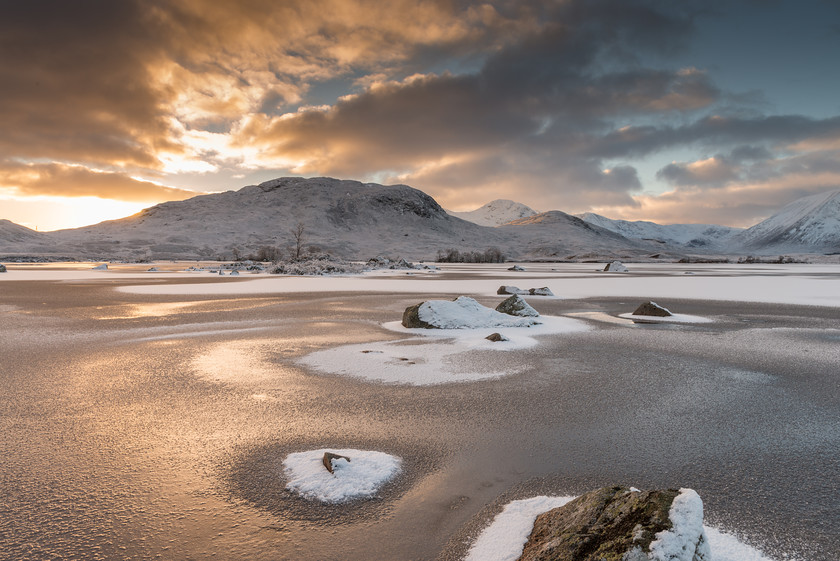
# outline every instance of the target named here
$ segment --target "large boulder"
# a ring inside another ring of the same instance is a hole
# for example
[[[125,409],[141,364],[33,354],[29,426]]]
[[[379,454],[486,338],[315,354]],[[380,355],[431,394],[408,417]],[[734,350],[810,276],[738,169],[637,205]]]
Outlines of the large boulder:
[[[482,305],[472,298],[464,296],[460,296],[453,301],[441,300],[431,300],[406,308],[403,315],[402,325],[407,328],[465,329],[478,328],[509,327],[527,327],[541,323],[532,317],[516,317],[502,313]]]
[[[514,316],[525,317],[539,317],[539,313],[520,296],[518,294],[514,294],[500,303],[495,309],[498,312]]]
[[[561,507],[546,512],[538,516],[519,561],[711,561],[711,555],[702,524],[702,502],[697,494],[690,489],[641,491],[626,487],[617,486],[602,488],[585,494]]]
[[[659,305],[652,301],[649,301],[642,304],[634,311],[632,315],[663,317],[669,317],[673,315],[669,310]]]

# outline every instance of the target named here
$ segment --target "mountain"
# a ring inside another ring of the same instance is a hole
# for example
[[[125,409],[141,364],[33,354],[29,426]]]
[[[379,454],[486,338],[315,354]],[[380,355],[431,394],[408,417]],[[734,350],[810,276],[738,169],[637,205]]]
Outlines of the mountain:
[[[236,254],[246,256],[264,247],[279,247],[287,253],[293,242],[292,230],[300,223],[303,227],[303,247],[313,246],[341,257],[366,260],[377,255],[400,256],[410,259],[434,259],[440,250],[482,252],[495,247],[511,259],[560,258],[583,253],[594,258],[599,251],[610,257],[620,255],[630,258],[651,251],[644,244],[596,227],[558,211],[531,216],[501,227],[486,227],[448,215],[433,198],[420,191],[404,185],[389,186],[328,178],[286,177],[228,192],[197,196],[187,200],[162,203],[129,217],[80,228],[36,234],[36,239],[13,241],[0,237],[0,251],[37,256],[62,255],[100,259],[231,259]]]
[[[792,202],[770,217],[742,232],[733,238],[733,242],[746,250],[766,254],[788,252],[817,253],[840,253],[840,189],[801,198]]]
[[[631,240],[621,235],[596,225],[590,224],[579,218],[560,211],[549,211],[513,221],[493,229],[502,232],[517,245],[527,248],[527,257],[534,259],[561,259],[576,260],[625,258],[632,259],[662,250],[650,243],[640,240]]]
[[[646,221],[631,221],[610,219],[594,213],[585,213],[578,216],[588,223],[599,226],[629,238],[643,240],[675,246],[696,251],[726,251],[733,237],[744,229],[724,226],[704,224],[679,224],[663,225]]]
[[[476,210],[464,212],[459,212],[447,211],[450,215],[479,225],[493,227],[502,225],[518,219],[535,215],[537,212],[524,204],[504,199],[497,199],[486,204]]]

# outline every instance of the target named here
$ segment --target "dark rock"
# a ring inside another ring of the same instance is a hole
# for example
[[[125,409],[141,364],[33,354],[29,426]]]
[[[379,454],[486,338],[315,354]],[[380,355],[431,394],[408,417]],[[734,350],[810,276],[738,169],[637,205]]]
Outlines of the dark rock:
[[[507,286],[503,285],[497,290],[497,294],[502,295],[523,294],[527,294],[530,292],[519,288],[514,286]]]
[[[344,459],[350,462],[350,458],[346,456],[340,455],[330,452],[325,452],[322,461],[324,466],[330,473],[334,473],[334,468],[332,462],[337,459]]]
[[[529,294],[535,296],[554,296],[553,292],[547,287],[540,288],[530,288],[528,291]]]
[[[0,264],[0,273],[4,273],[7,272],[6,266],[2,264]]]
[[[651,542],[656,538],[656,533],[673,528],[669,513],[672,504],[679,491],[675,490],[632,491],[626,487],[615,486],[602,488],[585,494],[561,507],[553,509],[538,516],[519,561],[614,561],[647,560]],[[699,561],[705,557],[695,555],[695,559]]]
[[[496,342],[509,341],[509,339],[503,335],[499,333],[494,333],[484,338],[492,342]]]
[[[522,272],[526,270],[526,269],[518,265],[514,265],[506,270],[511,271],[515,271]]]
[[[428,329],[436,327],[419,319],[419,309],[423,302],[406,308],[403,315],[402,321],[402,325],[407,328],[424,328]]]
[[[661,317],[669,317],[673,315],[669,310],[651,301],[649,301],[642,304],[634,311],[632,315],[652,316]]]
[[[514,316],[525,317],[539,317],[539,313],[517,294],[515,294],[506,299],[495,308],[495,311]]]

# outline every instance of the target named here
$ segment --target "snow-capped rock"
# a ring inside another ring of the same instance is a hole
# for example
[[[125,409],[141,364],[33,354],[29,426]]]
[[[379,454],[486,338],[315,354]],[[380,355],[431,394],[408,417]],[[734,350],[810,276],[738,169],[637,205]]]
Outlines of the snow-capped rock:
[[[507,327],[527,327],[541,323],[532,317],[517,317],[505,314],[484,306],[472,298],[464,296],[460,296],[453,301],[443,300],[431,300],[406,308],[403,316],[402,325],[407,328],[446,329],[461,329]]]
[[[801,198],[787,205],[774,215],[742,232],[731,241],[747,250],[765,254],[787,252],[820,253],[831,253],[840,252],[840,189]]]
[[[604,269],[605,272],[624,273],[629,272],[629,269],[620,261],[613,261],[607,264]]]
[[[104,264],[101,264],[92,268],[92,270],[106,270],[108,269],[108,265],[103,263]]]
[[[401,458],[381,452],[350,449],[319,449],[289,454],[283,461],[284,473],[288,480],[286,488],[306,498],[327,503],[339,503],[374,496],[382,486],[399,473],[401,466]],[[323,458],[328,451],[351,459],[351,461],[342,460],[334,462],[332,474],[324,469]]]
[[[460,212],[446,211],[452,216],[483,226],[493,227],[502,225],[517,219],[523,218],[537,214],[537,212],[524,204],[504,199],[499,199],[490,202],[477,209],[472,211]]]
[[[501,295],[524,294],[528,294],[529,292],[528,290],[524,290],[514,286],[502,285],[497,289],[497,294]]]

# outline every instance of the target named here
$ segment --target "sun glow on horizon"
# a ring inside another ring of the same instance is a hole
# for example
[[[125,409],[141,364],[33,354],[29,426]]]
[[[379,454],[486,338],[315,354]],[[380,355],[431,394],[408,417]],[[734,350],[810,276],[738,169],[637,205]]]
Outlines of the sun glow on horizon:
[[[63,197],[42,196],[38,197],[0,197],[0,218],[4,218],[31,229],[41,231],[50,231],[87,226],[108,220],[112,220],[127,217],[156,204],[156,202],[131,202],[93,197]]]

